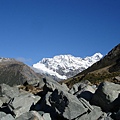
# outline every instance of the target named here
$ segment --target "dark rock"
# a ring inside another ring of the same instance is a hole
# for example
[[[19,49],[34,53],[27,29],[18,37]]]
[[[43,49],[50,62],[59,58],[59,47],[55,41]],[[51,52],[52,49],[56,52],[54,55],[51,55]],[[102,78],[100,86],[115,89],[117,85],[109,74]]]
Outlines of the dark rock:
[[[120,101],[119,103],[120,98],[119,93],[120,95],[120,85],[109,82],[104,82],[100,84],[93,97],[91,101],[92,104],[100,106],[104,111],[108,112],[117,110],[120,106]]]
[[[56,89],[51,95],[49,101],[51,105],[56,111],[60,116],[62,116],[67,119],[71,120],[77,117],[82,115],[83,114],[87,112],[85,111],[89,110],[85,108],[82,103],[78,100],[76,96],[73,95],[66,92],[60,91]]]
[[[119,110],[116,114],[115,116],[116,120],[120,120],[120,108]],[[119,100],[119,102],[120,102],[120,101]]]

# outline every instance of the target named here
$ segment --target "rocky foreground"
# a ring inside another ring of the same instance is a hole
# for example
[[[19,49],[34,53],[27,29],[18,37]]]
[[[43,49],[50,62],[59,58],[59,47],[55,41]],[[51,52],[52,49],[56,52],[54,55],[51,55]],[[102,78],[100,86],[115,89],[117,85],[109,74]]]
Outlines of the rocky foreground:
[[[37,86],[28,85],[22,86],[24,85],[19,85],[10,87],[9,85],[5,84],[0,84],[0,120],[120,120],[120,85],[109,82],[102,82],[98,87],[94,85],[93,85],[88,81],[81,82],[73,85],[74,86],[70,89],[64,84],[59,84],[59,83],[48,78],[44,78]],[[119,76],[116,79],[120,80]]]

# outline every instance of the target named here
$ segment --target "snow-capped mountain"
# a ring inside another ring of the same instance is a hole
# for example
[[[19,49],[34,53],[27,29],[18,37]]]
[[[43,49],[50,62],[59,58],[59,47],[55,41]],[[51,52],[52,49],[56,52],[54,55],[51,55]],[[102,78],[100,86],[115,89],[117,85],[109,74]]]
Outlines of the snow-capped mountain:
[[[15,59],[9,58],[0,57],[0,62],[4,62],[2,61],[6,62],[4,61],[10,61]]]
[[[42,60],[35,64],[33,64],[33,68],[36,72],[41,73],[44,75],[51,76],[52,76],[52,78],[57,80],[66,79],[75,75],[86,69],[96,62],[100,60],[103,56],[101,53],[97,53],[92,56],[83,58],[79,57],[75,57],[71,55],[61,55],[55,56],[52,58],[43,58]]]

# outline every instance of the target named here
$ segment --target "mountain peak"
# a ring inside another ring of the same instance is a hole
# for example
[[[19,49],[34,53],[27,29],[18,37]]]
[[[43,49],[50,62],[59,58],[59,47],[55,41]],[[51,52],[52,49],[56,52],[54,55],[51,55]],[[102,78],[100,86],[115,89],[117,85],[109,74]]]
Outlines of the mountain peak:
[[[44,74],[48,76],[51,75],[53,78],[58,80],[59,79],[66,79],[73,76],[89,67],[96,62],[100,60],[103,56],[101,53],[95,53],[94,55],[89,57],[83,58],[79,57],[75,57],[69,54],[67,55],[59,55],[55,56],[52,58],[43,58],[42,60],[35,64],[33,64],[33,67],[39,70],[39,72]]]

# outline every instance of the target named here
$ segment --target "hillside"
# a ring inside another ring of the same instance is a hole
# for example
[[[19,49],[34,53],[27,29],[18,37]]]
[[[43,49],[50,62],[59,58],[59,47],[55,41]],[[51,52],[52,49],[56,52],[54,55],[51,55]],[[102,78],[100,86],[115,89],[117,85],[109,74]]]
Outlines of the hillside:
[[[40,79],[36,73],[29,67],[23,63],[15,60],[16,59],[4,58],[0,58],[0,84],[3,83],[7,84],[11,86],[16,85],[20,85],[21,83],[21,85],[27,82],[27,83],[32,84],[36,84],[39,80]]]
[[[79,81],[88,79],[90,81],[94,84],[99,84],[101,82],[106,80],[109,81],[120,83],[120,81],[115,80],[116,75],[117,76],[120,76],[120,44],[119,44],[113,48],[110,52],[99,61],[92,65],[92,66],[85,70],[73,77],[69,79],[68,79],[65,81],[63,82],[65,83],[69,86],[71,86],[75,83],[79,82]]]

